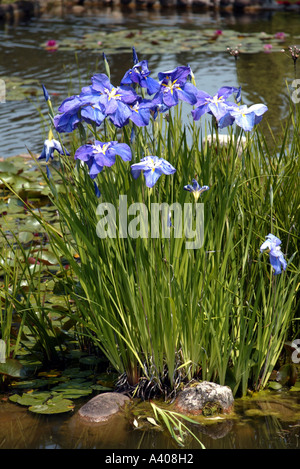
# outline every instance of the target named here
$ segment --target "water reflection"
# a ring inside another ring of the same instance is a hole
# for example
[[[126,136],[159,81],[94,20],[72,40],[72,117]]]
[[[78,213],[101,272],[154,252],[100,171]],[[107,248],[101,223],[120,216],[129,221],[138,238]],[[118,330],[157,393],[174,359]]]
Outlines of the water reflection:
[[[97,12],[90,10],[86,11],[86,16],[75,16],[61,11],[61,17],[44,16],[19,25],[2,25],[0,32],[0,78],[5,78],[9,84],[10,77],[39,81],[34,87],[38,96],[31,96],[26,100],[15,100],[0,104],[0,127],[1,147],[0,156],[11,156],[28,149],[39,154],[47,130],[43,121],[46,117],[46,111],[40,87],[41,82],[45,84],[54,96],[54,106],[57,107],[69,92],[77,93],[80,89],[80,75],[84,86],[90,78],[97,69],[103,71],[101,56],[87,51],[78,51],[78,64],[76,66],[74,52],[60,50],[54,53],[48,52],[41,45],[50,39],[58,40],[67,37],[77,40],[85,34],[99,30],[112,31],[124,28],[172,28],[177,27],[191,30],[209,27],[219,29],[231,28],[241,32],[252,31],[264,31],[274,34],[280,30],[296,35],[299,30],[299,16],[285,13],[269,13],[259,16],[235,16],[209,12],[177,11],[125,11],[108,8]],[[246,103],[264,102],[269,108],[268,116],[263,121],[268,121],[275,131],[281,127],[281,119],[288,114],[288,104],[286,80],[290,85],[294,77],[292,61],[279,53],[244,54],[236,61],[226,53],[175,53],[166,55],[162,53],[146,56],[140,51],[143,58],[147,58],[154,77],[160,71],[171,69],[178,65],[190,64],[195,74],[198,88],[214,93],[221,85],[241,85],[243,90],[243,98]],[[112,81],[117,84],[131,64],[131,51],[120,57],[112,54],[109,58],[112,72]]]
[[[79,418],[77,413],[80,407],[85,402],[78,403],[73,414],[67,414],[48,416],[32,414],[24,407],[7,402],[0,402],[0,449],[116,449],[177,449],[176,442],[161,428],[157,428],[149,425],[140,429],[135,428],[132,423],[133,419],[130,409],[115,415],[110,421],[100,424],[89,424],[84,422]],[[200,418],[198,423],[190,427],[207,449],[295,449],[300,447],[300,399],[296,393],[283,392],[273,393],[266,392],[253,398],[235,399],[235,411],[232,415],[216,420],[206,418],[204,423]],[[191,436],[186,441],[186,449],[200,449],[197,443]],[[137,403],[134,407],[136,416],[140,405],[143,411],[146,405]]]

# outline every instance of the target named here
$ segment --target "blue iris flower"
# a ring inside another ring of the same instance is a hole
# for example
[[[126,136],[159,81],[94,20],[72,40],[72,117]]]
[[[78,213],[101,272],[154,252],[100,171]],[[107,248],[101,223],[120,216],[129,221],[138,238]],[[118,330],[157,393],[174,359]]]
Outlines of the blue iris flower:
[[[242,98],[241,97],[241,87],[239,87],[237,93],[235,95],[235,102],[238,104],[240,104]]]
[[[287,263],[285,259],[280,247],[282,241],[271,233],[266,236],[266,240],[260,247],[260,251],[262,252],[266,250],[270,250],[269,251],[270,262],[275,271],[274,274],[276,275],[281,273],[282,269],[285,271],[286,269]]]
[[[82,101],[78,95],[74,95],[64,100],[58,109],[59,114],[54,117],[54,124],[56,131],[60,133],[63,132],[69,133],[73,131],[77,126],[79,122],[81,122],[80,110],[82,105]]]
[[[94,123],[99,127],[106,117],[105,111],[103,106],[100,102],[100,98],[101,94],[100,92],[94,90],[91,85],[82,88],[79,98],[81,103],[80,115],[83,120],[88,123]]]
[[[257,125],[262,119],[264,114],[268,109],[267,105],[261,104],[256,104],[249,107],[247,105],[243,105],[239,106],[233,103],[228,107],[228,111],[226,115],[225,114],[218,124],[220,128],[226,127],[233,124],[234,122],[245,131],[251,131],[255,125]]]
[[[111,167],[116,161],[116,155],[118,155],[125,161],[130,161],[132,157],[130,147],[126,144],[115,141],[107,142],[102,142],[95,140],[95,144],[88,144],[84,145],[77,149],[75,153],[74,158],[86,162],[89,168],[89,176],[93,179],[103,170],[104,166]]]
[[[145,99],[139,98],[131,107],[130,105],[131,115],[129,119],[138,127],[146,126],[149,124],[150,116],[151,118],[151,113],[155,113],[157,106],[153,101]]]
[[[102,109],[104,114],[110,118],[110,119],[116,127],[122,127],[127,123],[131,113],[129,106],[136,102],[138,96],[132,88],[128,86],[124,86],[114,87],[110,82],[108,77],[104,74],[97,74],[92,77],[92,87],[93,91],[99,92],[98,104]]]
[[[50,98],[47,90],[45,86],[42,84],[42,86],[44,97],[46,102],[49,102],[47,101],[51,99]]]
[[[71,132],[78,126],[79,122],[95,123],[99,127],[106,117],[109,117],[116,127],[121,127],[127,123],[131,113],[129,106],[136,102],[138,97],[132,88],[127,86],[113,87],[106,74],[97,74],[92,77],[92,85],[84,87],[79,95],[74,95],[63,101],[58,110],[60,114],[54,116],[54,123],[55,129],[59,132]]]
[[[191,75],[191,68],[188,66],[178,66],[174,70],[166,72],[161,72],[157,75],[160,81],[160,88],[152,100],[160,105],[163,105],[169,108],[178,104],[179,100],[182,100],[192,105],[196,104],[197,98],[196,99],[197,88],[193,84],[188,81]]]
[[[62,146],[59,141],[56,140],[52,138],[49,138],[44,141],[44,144],[42,152],[38,159],[46,159],[47,163],[51,157],[52,160],[54,157],[54,151],[56,150],[59,154],[64,155],[64,154],[69,155],[71,154],[64,148]]]
[[[73,131],[78,126],[79,122],[95,123],[99,126],[104,120],[106,116],[102,106],[99,101],[100,93],[93,90],[91,86],[82,88],[80,95],[74,95],[64,100],[58,110],[61,114],[56,115],[54,118],[54,123],[55,129],[59,132],[64,132],[68,133]]]
[[[192,115],[195,121],[199,120],[201,116],[207,113],[214,115],[217,121],[218,121],[224,116],[228,113],[228,106],[233,104],[227,101],[230,96],[234,93],[239,93],[239,88],[225,86],[220,88],[216,94],[212,96],[205,92],[200,90],[197,91],[197,101],[195,105],[195,109],[192,111]]]
[[[134,179],[137,179],[143,170],[143,172],[147,187],[152,188],[162,174],[170,175],[176,172],[176,170],[169,162],[162,158],[155,156],[149,156],[142,158],[141,162],[131,165],[131,172]]]
[[[205,191],[209,190],[209,186],[206,185],[201,187],[198,182],[194,179],[192,180],[192,184],[187,184],[189,185],[184,186],[184,190],[186,190],[190,192],[194,195],[195,200],[197,201],[201,194]]]
[[[139,61],[137,53],[134,46],[133,48],[132,46],[133,58],[133,64],[136,65]]]
[[[138,62],[134,65],[132,69],[128,70],[121,81],[121,85],[129,85],[136,84],[143,88],[146,88],[149,95],[152,95],[157,92],[160,88],[160,84],[150,76],[150,72],[148,66],[148,60],[143,60]]]
[[[101,195],[101,193],[98,186],[94,180],[94,188],[96,197],[99,198]]]

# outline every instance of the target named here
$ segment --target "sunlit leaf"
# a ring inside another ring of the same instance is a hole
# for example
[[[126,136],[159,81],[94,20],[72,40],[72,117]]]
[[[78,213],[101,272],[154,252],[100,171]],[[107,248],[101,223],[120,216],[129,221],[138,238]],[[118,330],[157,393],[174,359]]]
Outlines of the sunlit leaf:
[[[16,377],[20,378],[24,378],[26,375],[26,373],[22,365],[18,360],[10,358],[7,358],[5,362],[6,363],[0,363],[0,374],[4,374],[5,375],[16,378]]]

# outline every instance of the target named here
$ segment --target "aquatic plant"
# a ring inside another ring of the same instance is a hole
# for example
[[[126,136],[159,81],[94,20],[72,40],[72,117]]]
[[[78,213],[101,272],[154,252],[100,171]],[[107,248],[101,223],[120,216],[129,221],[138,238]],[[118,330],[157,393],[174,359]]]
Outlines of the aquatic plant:
[[[198,443],[201,449],[205,449],[205,446],[203,444],[190,429],[188,426],[183,423],[183,420],[194,424],[196,423],[192,419],[177,412],[164,409],[151,402],[151,406],[154,413],[155,419],[159,421],[162,420],[168,430],[179,446],[184,447],[186,438],[187,435],[191,435]],[[154,420],[154,425],[156,422]]]
[[[94,75],[91,84],[64,101],[55,116],[47,91],[44,95],[49,109],[51,129],[64,149],[62,133],[66,132],[70,154],[55,152],[45,164],[60,182],[61,191],[45,173],[51,200],[59,214],[59,228],[38,218],[50,239],[52,253],[67,262],[69,269],[60,273],[74,307],[66,312],[86,337],[103,352],[120,376],[117,389],[126,390],[144,398],[155,395],[174,396],[182,383],[194,378],[211,380],[230,385],[235,394],[245,395],[248,387],[265,386],[280,353],[294,314],[299,268],[293,262],[297,247],[297,196],[288,198],[292,188],[296,187],[299,161],[296,157],[299,145],[298,139],[286,152],[287,131],[275,158],[257,127],[267,106],[242,107],[239,87],[225,88],[236,95],[237,103],[230,103],[218,123],[228,123],[228,144],[221,146],[219,138],[220,125],[215,126],[216,142],[212,145],[189,111],[190,125],[182,125],[182,103],[197,107],[197,90],[190,67],[180,67],[158,75],[159,90],[145,100],[145,91],[155,89],[148,86],[148,64],[139,62],[135,53],[133,65],[125,75],[126,83],[116,87],[111,84],[108,62],[104,61],[106,73]],[[259,252],[260,235],[274,230],[285,240],[289,239],[286,270],[273,289],[273,277]],[[133,109],[144,103],[148,116],[139,123],[132,118]],[[237,150],[245,127],[247,138],[241,155]],[[143,236],[150,220],[153,230],[153,236]],[[159,221],[164,209],[167,216],[167,229]],[[156,209],[158,223],[152,226]]]

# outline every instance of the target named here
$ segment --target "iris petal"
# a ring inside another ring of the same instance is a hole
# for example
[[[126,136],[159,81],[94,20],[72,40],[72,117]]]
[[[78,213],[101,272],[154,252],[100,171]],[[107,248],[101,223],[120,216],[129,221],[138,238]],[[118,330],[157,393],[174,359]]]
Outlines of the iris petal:
[[[144,171],[144,173],[146,184],[147,187],[152,188],[155,184],[161,175],[162,174],[160,171],[156,171],[148,170],[146,171]]]

